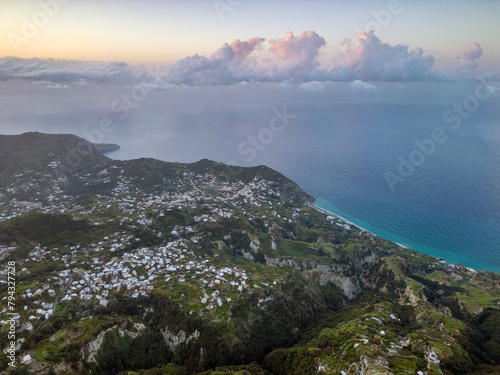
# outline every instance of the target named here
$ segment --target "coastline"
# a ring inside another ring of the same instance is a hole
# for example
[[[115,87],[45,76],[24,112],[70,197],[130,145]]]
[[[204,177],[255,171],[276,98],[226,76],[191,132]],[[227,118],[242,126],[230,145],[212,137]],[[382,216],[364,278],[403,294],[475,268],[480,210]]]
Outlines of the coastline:
[[[335,217],[336,219],[340,219],[341,221],[357,228],[361,231],[370,233],[373,235],[377,235],[369,231],[364,228],[357,225],[343,217],[335,213],[329,211],[318,206],[313,203],[308,203],[308,206],[317,210],[318,211],[323,213],[329,216]]]
[[[358,225],[338,214],[327,210],[316,205],[316,204],[313,203],[316,202],[316,198],[313,202],[308,202],[308,206],[320,212],[329,216],[331,216],[339,220],[343,223],[346,223],[356,228],[361,232],[365,232],[369,233],[374,236],[376,236],[381,238],[383,238],[378,235]],[[393,242],[401,248],[408,249],[410,249],[408,247],[396,242],[392,241]]]
[[[494,265],[481,260],[472,258],[456,252],[451,249],[447,250],[436,248],[431,245],[427,245],[405,238],[398,234],[384,230],[374,226],[367,222],[364,222],[355,218],[347,219],[349,215],[343,212],[328,201],[312,196],[313,200],[306,203],[308,207],[312,208],[325,215],[330,216],[338,220],[336,224],[350,225],[349,230],[357,230],[361,232],[369,233],[370,235],[390,241],[400,248],[405,249],[413,250],[419,253],[443,260],[450,265],[459,265],[473,269],[482,271],[500,273],[500,266]],[[110,152],[113,155],[106,155],[109,157],[116,160],[113,156],[114,150]],[[319,204],[327,206],[327,208],[320,207]],[[360,222],[361,224],[357,224],[354,222]]]
[[[367,232],[374,236],[389,240],[398,246],[403,249],[408,249],[416,251],[421,254],[428,255],[445,262],[450,265],[461,266],[466,267],[472,270],[477,271],[500,273],[500,271],[497,267],[481,262],[471,262],[471,259],[455,254],[451,254],[436,248],[423,245],[419,246],[416,244],[413,246],[406,246],[400,243],[389,235],[378,234],[361,226],[356,224],[339,214],[319,206],[315,203],[324,200],[314,198],[314,201],[308,202],[308,206],[326,215],[334,217],[342,223],[347,224],[362,232]],[[329,203],[326,200],[325,203]]]

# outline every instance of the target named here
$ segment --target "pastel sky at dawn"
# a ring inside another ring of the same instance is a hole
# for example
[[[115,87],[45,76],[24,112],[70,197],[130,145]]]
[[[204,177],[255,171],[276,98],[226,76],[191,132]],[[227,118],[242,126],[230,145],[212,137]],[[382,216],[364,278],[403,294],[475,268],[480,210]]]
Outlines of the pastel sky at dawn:
[[[0,78],[20,78],[19,69],[12,73],[22,60],[31,58],[108,62],[123,62],[129,65],[173,64],[170,81],[175,84],[222,83],[245,80],[279,81],[290,80],[409,80],[441,79],[458,72],[498,72],[500,63],[499,25],[500,1],[488,0],[462,1],[397,1],[363,1],[201,0],[178,1],[118,0],[40,0],[34,1],[0,0],[0,57],[15,57],[20,59],[3,64],[12,70],[0,74]],[[187,68],[201,73],[201,78],[185,73]],[[206,76],[214,73],[220,77],[208,82]]]

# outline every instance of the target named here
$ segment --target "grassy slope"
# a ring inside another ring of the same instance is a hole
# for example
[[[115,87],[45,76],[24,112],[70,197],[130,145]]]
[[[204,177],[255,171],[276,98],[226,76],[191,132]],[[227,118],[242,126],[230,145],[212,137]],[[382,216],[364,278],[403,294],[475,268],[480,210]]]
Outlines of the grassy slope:
[[[191,318],[186,312],[199,309],[199,294],[195,284],[178,285],[175,289],[161,284],[137,312],[137,301],[130,301],[94,311],[95,319],[75,319],[85,314],[84,310],[75,309],[70,304],[59,303],[56,317],[44,327],[39,343],[29,342],[36,348],[36,357],[56,363],[55,358],[68,358],[75,349],[70,344],[83,345],[103,330],[128,319],[141,321],[147,305],[163,307],[151,316],[156,330],[174,319],[178,328],[191,332],[196,327],[204,332],[203,340],[195,345],[183,347],[174,359],[178,365],[185,364],[193,370],[198,364],[197,354],[202,347],[215,357],[210,366],[233,363],[236,367],[226,367],[215,373],[264,374],[262,367],[276,374],[314,374],[320,364],[333,373],[360,361],[365,355],[370,358],[388,356],[388,349],[402,338],[411,340],[411,347],[399,350],[389,358],[388,366],[404,374],[412,374],[428,365],[422,362],[424,349],[430,346],[446,360],[444,365],[448,374],[490,370],[473,367],[480,363],[495,366],[494,360],[500,358],[498,344],[500,337],[499,291],[488,286],[498,283],[499,275],[493,274],[470,275],[461,270],[456,278],[433,258],[407,250],[401,250],[394,254],[392,244],[382,240],[362,242],[359,238],[327,222],[314,210],[301,208],[301,225],[291,225],[275,220],[276,225],[268,230],[244,220],[228,222],[231,228],[210,228],[220,230],[220,238],[213,239],[215,243],[234,230],[248,231],[253,239],[259,239],[266,256],[327,265],[334,264],[348,266],[365,285],[364,294],[344,307],[345,300],[339,296],[337,289],[321,288],[300,272],[282,268],[270,269],[237,256],[223,246],[218,259],[221,266],[237,264],[247,269],[258,283],[272,279],[281,281],[274,300],[263,309],[254,308],[256,300],[269,296],[260,290],[241,300],[230,310],[220,310],[208,320]],[[299,206],[311,198],[284,176],[266,167],[233,168],[207,160],[191,164],[166,163],[151,159],[143,159],[127,162],[116,162],[97,155],[90,155],[83,162],[75,166],[71,173],[81,172],[92,173],[96,160],[122,167],[126,176],[137,179],[137,183],[152,190],[164,179],[175,179],[175,169],[218,175],[221,183],[229,179],[240,179],[248,183],[258,176],[276,181],[289,192]],[[49,215],[31,213],[0,224],[0,242],[39,243],[48,245],[86,243],[92,242],[114,228],[93,228],[86,220],[76,220],[66,215]],[[81,140],[69,135],[51,136],[32,133],[19,136],[0,136],[0,181],[12,181],[14,175],[28,169],[43,169],[53,156],[71,155]],[[355,268],[356,262],[373,251],[383,257],[365,267]],[[47,270],[42,264],[27,282],[41,282]],[[158,373],[184,373],[187,367],[170,365],[161,369]],[[81,189],[78,193],[93,196],[95,187],[83,187],[76,184],[70,189]],[[168,227],[176,223],[188,224],[191,214],[173,218]],[[251,360],[263,360],[262,365],[236,365]],[[180,304],[172,304],[169,299],[184,294]],[[132,346],[132,342],[123,342],[123,351]],[[237,298],[238,294],[228,291],[228,297]],[[276,238],[276,248],[272,249],[271,238]],[[71,321],[59,326],[69,316],[73,317]],[[373,317],[383,320],[383,328]],[[280,214],[286,214],[286,210],[277,208]],[[437,373],[435,368],[430,368],[429,374]],[[380,363],[369,362],[375,369]],[[113,212],[102,213],[104,219]],[[392,313],[398,320],[389,318]]]

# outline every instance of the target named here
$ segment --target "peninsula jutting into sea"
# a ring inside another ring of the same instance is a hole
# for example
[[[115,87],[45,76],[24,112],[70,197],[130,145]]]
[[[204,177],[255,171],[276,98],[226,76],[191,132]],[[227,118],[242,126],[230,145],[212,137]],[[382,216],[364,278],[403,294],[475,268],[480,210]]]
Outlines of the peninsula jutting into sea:
[[[14,278],[17,297],[1,312],[10,316],[2,321],[3,370],[12,366],[28,373],[163,374],[273,374],[362,373],[368,368],[375,374],[492,374],[500,369],[497,344],[500,298],[500,275],[453,264],[393,244],[313,206],[313,198],[287,177],[267,167],[231,167],[205,159],[191,164],[161,162],[155,159],[113,160],[101,154],[104,150],[76,136],[30,133],[0,137],[0,252],[3,276]],[[2,281],[0,297],[10,301],[10,284]]]

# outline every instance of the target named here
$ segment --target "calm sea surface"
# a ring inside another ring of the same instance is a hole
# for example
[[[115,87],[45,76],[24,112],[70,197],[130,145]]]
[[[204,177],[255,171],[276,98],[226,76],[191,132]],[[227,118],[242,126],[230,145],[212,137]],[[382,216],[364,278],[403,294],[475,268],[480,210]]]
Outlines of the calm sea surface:
[[[109,104],[126,91],[97,86],[78,93],[62,93],[59,100],[67,112],[52,113],[37,101],[36,92],[32,98],[37,112],[30,118],[22,107],[23,123],[15,129],[73,133],[81,136],[98,127],[99,120],[106,116],[112,119],[115,130],[98,141],[119,143],[122,148],[108,155],[120,160],[147,156],[169,161],[192,162],[204,158],[244,166],[265,164],[283,173],[316,198],[319,206],[340,215],[373,233],[419,251],[478,269],[500,271],[500,110],[498,90],[485,100],[486,86],[477,90],[479,83],[417,83],[374,83],[376,91],[355,90],[347,83],[331,83],[319,90],[312,91],[285,85],[263,85],[252,87],[223,87],[153,91],[126,116],[110,111]],[[11,117],[1,119],[8,124],[16,116],[13,112]]]

